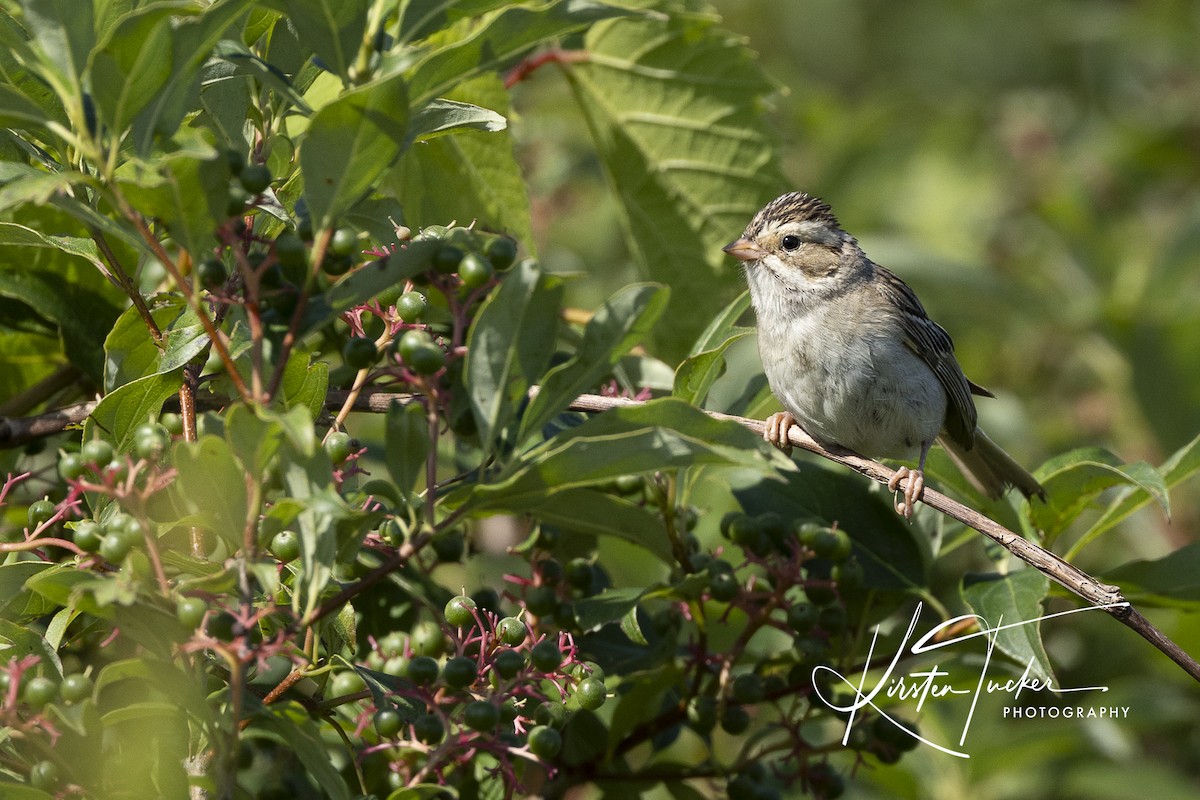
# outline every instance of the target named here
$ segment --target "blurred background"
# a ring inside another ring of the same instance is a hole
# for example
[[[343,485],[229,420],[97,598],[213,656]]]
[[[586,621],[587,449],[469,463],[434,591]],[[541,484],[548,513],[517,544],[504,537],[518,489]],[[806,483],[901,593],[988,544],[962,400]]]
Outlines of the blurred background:
[[[892,268],[914,287],[930,314],[951,332],[966,373],[1000,397],[980,404],[982,425],[1029,467],[1077,446],[1104,446],[1126,462],[1144,459],[1156,465],[1200,434],[1200,3],[1163,0],[1048,3],[1031,0],[909,0],[717,0],[724,27],[743,36],[779,87],[768,115],[781,149],[785,186],[823,196],[873,260]],[[924,749],[898,767],[859,777],[851,796],[958,797],[1194,797],[1200,788],[1194,753],[1200,750],[1200,692],[1171,663],[1113,621],[1091,613],[1046,632],[1062,685],[1109,685],[1103,704],[1131,706],[1129,721],[1000,722],[1000,708],[981,708],[970,738],[972,761],[961,761]],[[609,190],[562,77],[546,69],[517,87],[515,132],[532,185],[536,245],[543,263],[554,272],[589,274],[573,284],[575,303],[590,309],[615,287],[642,276],[623,243]],[[1079,566],[1100,573],[1133,558],[1157,558],[1196,540],[1200,497],[1195,480],[1172,490],[1172,518],[1150,508],[1084,551]],[[1191,612],[1166,610],[1151,617],[1187,649],[1200,651],[1200,628]],[[723,276],[697,270],[697,279],[711,282],[712,314],[743,290],[742,278],[732,263]],[[760,370],[752,342],[731,352],[730,380],[745,380]],[[938,726],[935,711],[921,725]]]

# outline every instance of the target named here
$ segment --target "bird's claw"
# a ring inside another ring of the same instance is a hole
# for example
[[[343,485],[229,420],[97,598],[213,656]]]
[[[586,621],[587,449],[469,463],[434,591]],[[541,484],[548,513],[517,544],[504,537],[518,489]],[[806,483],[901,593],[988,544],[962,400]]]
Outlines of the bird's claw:
[[[785,411],[773,414],[765,420],[765,427],[763,435],[764,440],[778,448],[786,454],[791,455],[792,447],[789,441],[788,432],[791,427],[798,424],[797,419],[790,413]]]
[[[907,467],[901,465],[894,473],[888,481],[888,487],[893,493],[900,492],[900,483],[907,478],[902,493],[902,498],[895,501],[895,510],[907,520],[911,520],[915,510],[915,503],[922,497],[924,488],[924,478],[922,470],[911,470]]]

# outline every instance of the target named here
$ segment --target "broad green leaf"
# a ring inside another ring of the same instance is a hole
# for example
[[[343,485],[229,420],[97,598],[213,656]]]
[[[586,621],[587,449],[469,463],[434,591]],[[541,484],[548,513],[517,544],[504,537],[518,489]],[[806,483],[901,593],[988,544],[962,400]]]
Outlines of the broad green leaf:
[[[186,135],[173,152],[146,160],[130,158],[117,169],[117,182],[130,203],[144,215],[157,217],[164,222],[176,238],[193,256],[196,262],[205,256],[215,243],[214,231],[227,218],[230,173],[227,160],[194,133]]]
[[[1139,487],[1131,486],[1113,500],[1100,518],[1092,526],[1071,548],[1065,557],[1069,562],[1086,545],[1098,536],[1110,529],[1155,499],[1151,492]],[[1177,485],[1194,476],[1200,469],[1200,435],[1170,456],[1158,469],[1166,490],[1172,489]]]
[[[705,464],[736,466],[771,472],[787,462],[780,453],[763,453],[760,438],[736,423],[716,420],[691,406],[670,398],[606,411],[522,454],[497,482],[464,488],[454,499],[475,511],[496,508],[529,508],[544,501],[548,493],[594,484],[623,475]]]
[[[300,150],[300,163],[305,183],[304,190],[315,228],[326,229],[374,187],[377,180],[401,154],[408,132],[408,97],[402,76],[394,75],[349,91],[323,107],[313,116]]]
[[[507,3],[494,11],[461,20],[438,35],[447,38],[460,34],[462,38],[447,45],[434,49],[409,72],[409,85],[414,107],[419,108],[435,98],[444,96],[455,86],[463,81],[504,66],[536,46],[584,28],[593,22],[630,12],[588,0],[573,0],[573,2],[554,2],[535,7]]]
[[[37,655],[61,677],[62,666],[57,653],[48,644],[44,638],[34,631],[5,618],[0,618],[0,643],[3,647],[0,652],[6,663],[30,655]],[[38,580],[36,575],[30,582]]]
[[[93,17],[93,3],[74,0],[27,0],[23,5],[23,20],[32,35],[32,42],[39,54],[44,75],[70,96],[79,96],[79,81],[95,43],[95,33]]]
[[[191,3],[154,4],[138,9],[124,16],[91,55],[92,94],[99,116],[114,132],[123,133],[137,114],[152,100],[171,78],[174,59],[174,42],[172,18],[188,7],[194,8]]]
[[[135,429],[160,414],[164,401],[178,392],[180,385],[180,378],[177,372],[152,375],[132,381],[110,392],[100,401],[84,423],[83,436],[85,441],[95,437],[96,428],[104,433],[103,438],[113,443],[119,452],[127,452],[133,448]]]
[[[266,62],[239,41],[225,39],[218,43],[213,50],[213,56],[228,63],[232,71],[212,71],[207,76],[206,91],[211,91],[214,83],[232,80],[234,75],[252,77],[261,84],[269,87],[281,96],[287,99],[295,109],[305,114],[310,114],[311,110],[301,94],[295,88],[286,74],[278,68]]]
[[[292,352],[286,365],[279,392],[279,399],[286,410],[301,408],[306,410],[314,421],[321,414],[328,387],[329,365],[322,361],[311,363],[311,354],[304,350],[297,349]]]
[[[473,18],[493,10],[511,4],[511,0],[409,0],[401,4],[399,11],[398,40],[402,43],[412,42],[441,31],[446,28],[455,20],[462,18]]]
[[[288,20],[297,30],[298,38],[313,48],[326,67],[344,78],[348,78],[363,40],[370,0],[282,0]]]
[[[418,480],[425,472],[429,441],[429,428],[424,405],[420,402],[411,402],[404,404],[393,402],[387,410],[385,425],[385,454],[388,471],[399,490],[407,497],[413,492]]]
[[[618,589],[609,589],[597,595],[576,601],[574,605],[575,617],[581,630],[587,632],[598,628],[605,624],[620,620],[634,608],[647,590],[636,587]]]
[[[703,404],[713,384],[723,371],[725,363],[724,354],[728,347],[745,336],[750,335],[749,331],[736,333],[714,348],[689,357],[680,364],[675,373],[675,380],[672,395],[680,399],[698,405]]]
[[[1100,448],[1082,448],[1052,458],[1037,469],[1035,475],[1047,492],[1047,501],[1030,503],[1029,508],[1034,524],[1045,533],[1047,544],[1051,544],[1101,492],[1112,487],[1127,484],[1145,491],[1159,503],[1165,513],[1170,514],[1169,501],[1163,475],[1145,462],[1123,464],[1118,457]]]
[[[181,502],[192,513],[204,519],[204,527],[226,542],[232,550],[241,547],[248,511],[246,472],[235,457],[230,446],[225,440],[210,435],[202,437],[195,443],[180,442],[174,447],[173,461],[177,470],[176,488]]]
[[[95,182],[92,177],[75,171],[48,171],[18,163],[0,163],[0,210],[12,209],[28,204],[41,206],[50,202],[77,185],[88,185]],[[100,264],[98,251],[91,240],[54,234],[45,234],[35,231],[23,233],[15,223],[3,223],[12,227],[4,232],[5,244],[52,247],[86,259],[96,266]]]
[[[615,19],[592,26],[586,36],[587,59],[565,68],[617,197],[629,244],[649,277],[672,287],[672,327],[657,332],[659,344],[682,356],[727,294],[719,288],[736,286],[738,271],[720,248],[738,235],[760,207],[785,184],[763,117],[764,97],[775,90],[742,40],[717,28],[712,15],[676,13],[658,18]]]
[[[524,400],[529,387],[542,375],[549,361],[551,350],[546,344],[555,340],[558,310],[561,288],[552,288],[535,263],[527,260],[515,266],[481,307],[469,332],[467,341],[466,378],[472,409],[481,441],[489,452],[498,434],[508,425],[515,411]]]
[[[644,548],[665,564],[674,564],[674,557],[662,520],[643,506],[602,492],[584,488],[550,491],[545,497],[526,506],[506,509],[515,513],[526,512],[541,520],[558,526],[565,532],[615,537]]]
[[[507,129],[507,119],[495,111],[472,104],[441,98],[432,101],[413,115],[410,127],[410,138],[414,140],[427,141],[442,135],[467,130],[490,132],[498,132]]]
[[[156,346],[144,320],[135,307],[131,306],[124,311],[104,340],[105,354],[105,387],[110,391],[130,381],[149,375],[173,371],[185,365],[208,345],[208,339],[202,326],[181,297],[161,294],[157,299],[159,305],[150,309],[150,314],[166,339],[166,350],[161,350]]]
[[[1200,543],[1191,543],[1158,559],[1132,561],[1119,566],[1102,576],[1101,580],[1119,586],[1125,598],[1140,605],[1181,608],[1192,611],[1200,610]]]
[[[31,592],[25,585],[28,579],[54,565],[43,562],[17,562],[0,566],[0,617],[19,623],[24,623],[53,612],[55,605],[42,596]]]
[[[1039,619],[1045,614],[1042,604],[1046,597],[1049,586],[1047,577],[1033,568],[1024,568],[1008,574],[965,575],[961,586],[962,596],[974,613],[987,621],[980,626],[994,628],[1023,623],[997,631],[994,635],[996,648],[1014,660],[1021,667],[1029,666],[1031,677],[1041,680],[1054,678],[1053,670],[1042,642]]]
[[[453,219],[468,222],[474,219],[483,228],[510,233],[530,249],[533,238],[526,184],[514,154],[512,137],[509,131],[494,127],[472,130],[461,126],[464,121],[474,119],[473,127],[490,120],[493,126],[504,122],[502,115],[510,115],[510,96],[497,75],[487,74],[455,85],[446,98],[434,100],[413,118],[413,135],[426,130],[443,130],[454,135],[439,135],[407,150],[388,178],[388,184],[397,196],[405,199],[405,220],[411,226],[444,224]],[[454,128],[429,128],[435,124],[444,126],[456,120],[460,123]]]
[[[634,284],[621,289],[596,310],[585,328],[582,341],[573,357],[565,363],[551,370],[542,382],[537,395],[529,404],[522,419],[518,441],[522,441],[530,434],[539,430],[581,393],[593,389],[598,381],[611,370],[613,365],[651,330],[667,305],[668,291],[663,287],[651,284]]]
[[[270,464],[278,452],[285,434],[284,428],[274,412],[258,407],[234,405],[225,416],[225,438],[234,455],[248,474],[255,476],[265,476]]]

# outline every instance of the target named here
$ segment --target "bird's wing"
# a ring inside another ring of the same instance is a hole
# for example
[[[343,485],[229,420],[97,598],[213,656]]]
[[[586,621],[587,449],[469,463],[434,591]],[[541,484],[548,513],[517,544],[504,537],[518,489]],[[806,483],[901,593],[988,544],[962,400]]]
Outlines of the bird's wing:
[[[873,283],[890,306],[898,309],[898,317],[906,338],[906,343],[932,370],[945,390],[949,400],[945,427],[950,436],[968,450],[973,446],[977,414],[971,395],[975,387],[965,376],[954,355],[952,339],[942,327],[930,319],[912,289],[891,271],[876,265],[879,279]]]

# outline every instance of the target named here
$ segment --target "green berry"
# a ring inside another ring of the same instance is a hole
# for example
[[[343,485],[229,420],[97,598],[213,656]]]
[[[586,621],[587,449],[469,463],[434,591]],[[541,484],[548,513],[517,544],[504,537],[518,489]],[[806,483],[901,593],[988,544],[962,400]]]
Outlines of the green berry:
[[[246,164],[246,158],[242,152],[232,148],[228,148],[223,152],[232,175],[240,175]]]
[[[74,480],[80,478],[87,470],[87,463],[80,453],[73,453],[69,452],[61,454],[58,464],[58,471],[61,477],[65,480]]]
[[[828,633],[833,634],[840,633],[846,628],[848,620],[846,610],[842,605],[832,604],[822,607],[819,611],[818,623],[820,628]]]
[[[505,649],[497,653],[493,661],[493,668],[502,679],[511,679],[520,673],[526,667],[526,658],[520,651]]]
[[[61,780],[61,775],[58,767],[54,762],[47,760],[37,762],[31,769],[29,781],[32,787],[43,791],[52,791],[57,788]]]
[[[178,414],[172,413],[164,413],[158,420],[172,436],[182,435],[183,431],[182,417]]]
[[[798,603],[791,606],[787,612],[787,624],[795,631],[799,633],[806,633],[810,631],[816,626],[819,616],[818,608],[810,603]]]
[[[348,459],[352,452],[352,440],[348,433],[341,431],[334,431],[325,438],[323,446],[327,455],[335,465],[340,465]]]
[[[739,584],[734,574],[725,572],[721,572],[711,576],[709,590],[713,599],[722,602],[730,602],[736,597],[739,589]]]
[[[759,675],[751,673],[744,673],[735,677],[731,687],[731,699],[737,704],[752,704],[762,701],[764,694],[763,681]]]
[[[459,689],[467,687],[474,683],[478,676],[477,666],[474,659],[462,655],[448,660],[443,667],[442,674],[445,681],[450,687]]]
[[[200,597],[180,597],[176,605],[176,617],[187,629],[195,629],[200,623],[208,608],[207,602]]]
[[[327,254],[322,263],[322,269],[328,274],[332,276],[339,276],[344,274],[350,270],[355,264],[354,257],[347,255]]]
[[[26,683],[22,692],[22,700],[36,710],[40,710],[58,696],[58,686],[56,682],[48,678],[40,676],[35,676]]]
[[[300,541],[296,532],[289,530],[283,530],[273,536],[268,546],[269,551],[280,563],[287,563],[296,559],[300,554]]]
[[[169,432],[163,425],[155,423],[147,423],[137,428],[134,433],[135,451],[140,458],[151,460],[157,460],[169,445],[171,437]]]
[[[881,716],[875,719],[872,725],[872,731],[876,739],[902,752],[910,751],[916,748],[920,743],[916,736],[919,732],[917,727],[914,723],[901,719],[891,719]]]
[[[121,533],[109,533],[103,537],[99,549],[100,555],[107,561],[113,564],[116,564],[122,561],[132,548],[132,544],[126,540],[125,536]]]
[[[418,718],[413,724],[413,731],[416,739],[427,744],[435,744],[443,739],[445,732],[444,724],[438,717],[432,714],[427,714]]]
[[[476,609],[476,602],[469,597],[463,596],[456,596],[446,603],[444,610],[444,615],[447,622],[453,627],[464,628],[470,626],[475,622],[474,613]]]
[[[27,521],[29,529],[34,529],[46,522],[53,517],[56,512],[56,505],[48,499],[41,499],[30,504],[27,510]]]
[[[562,653],[557,643],[549,639],[545,639],[534,646],[531,651],[531,659],[533,664],[540,672],[552,672],[558,669],[562,661]]]
[[[238,175],[238,179],[241,186],[250,196],[257,196],[268,189],[272,180],[271,171],[263,164],[247,164]]]
[[[420,329],[409,329],[402,334],[396,344],[396,349],[402,360],[406,362],[410,361],[414,353],[421,347],[434,344],[432,337],[428,332]]]
[[[518,646],[523,643],[528,633],[527,627],[522,620],[515,617],[507,617],[500,620],[496,626],[496,633],[502,643],[511,646]]]
[[[581,707],[587,710],[594,710],[603,705],[607,698],[607,690],[602,680],[593,677],[589,677],[581,681],[576,688],[574,696]]]
[[[716,725],[718,701],[710,695],[699,695],[690,700],[687,707],[687,716],[689,724],[697,731],[701,733],[707,733]]]
[[[65,677],[59,688],[59,694],[66,703],[71,704],[79,702],[91,696],[93,685],[89,677],[81,673],[76,673]]]
[[[113,458],[114,454],[114,450],[111,444],[103,440],[95,439],[84,444],[81,448],[80,453],[85,462],[103,466],[108,464]]]
[[[470,290],[474,290],[486,285],[492,279],[494,272],[492,266],[477,254],[469,253],[462,258],[457,270],[464,287]]]
[[[376,361],[378,354],[375,342],[368,337],[351,337],[343,347],[342,356],[346,364],[356,370],[366,369],[372,366]]]
[[[739,705],[727,705],[724,712],[721,717],[720,723],[723,730],[733,735],[739,735],[745,732],[748,728],[750,724],[750,717],[747,711]]]
[[[844,561],[852,553],[852,541],[845,531],[838,529],[825,529],[816,535],[812,548],[817,557],[827,558],[831,561],[836,562]]]
[[[530,614],[536,617],[549,617],[557,610],[559,603],[556,592],[552,587],[543,585],[529,588],[525,598],[525,605]]]
[[[276,258],[281,267],[288,269],[299,269],[307,266],[307,248],[299,235],[286,231],[275,238],[274,247]]]
[[[225,212],[228,217],[240,217],[244,211],[250,196],[240,183],[231,183],[229,187]],[[244,228],[244,225],[238,225],[239,229]]]
[[[419,655],[424,655],[434,657],[440,656],[445,650],[446,644],[446,635],[438,624],[428,620],[420,623],[413,629],[410,642],[413,651]]]
[[[401,716],[396,710],[389,708],[385,708],[376,712],[373,718],[373,723],[377,733],[383,738],[390,738],[396,735],[401,729],[403,722]]]
[[[407,366],[418,375],[431,375],[439,371],[445,365],[445,352],[435,344],[429,343],[419,347],[412,353],[411,358],[405,359]]]
[[[856,589],[862,584],[864,577],[862,566],[856,558],[852,557],[831,566],[830,578],[844,591]]]
[[[415,656],[408,662],[407,673],[408,679],[418,686],[430,685],[436,681],[439,673],[439,667],[436,660],[428,656]]]
[[[413,237],[413,241],[438,240],[444,238],[448,230],[445,226],[439,225],[431,225],[422,228],[418,234]]]
[[[558,755],[562,746],[562,736],[553,728],[546,726],[536,726],[528,732],[528,745],[531,752],[540,758],[551,759]]]
[[[464,533],[455,530],[442,535],[432,541],[431,545],[440,563],[452,563],[461,561],[465,552],[466,545]]]
[[[351,256],[356,252],[357,248],[358,236],[357,232],[350,228],[339,228],[332,235],[329,246],[329,250],[334,256],[347,257]]]
[[[446,274],[451,274],[457,271],[460,263],[464,260],[465,254],[461,248],[451,245],[445,245],[438,248],[434,253],[432,259],[432,265],[439,273]]]
[[[517,253],[517,246],[514,240],[505,236],[499,236],[489,241],[485,250],[485,254],[492,267],[499,272],[508,269],[515,261]]]
[[[500,722],[500,710],[490,702],[482,700],[476,700],[467,705],[463,714],[464,721],[468,727],[481,732],[492,731]]]
[[[397,313],[402,321],[409,324],[420,322],[424,317],[428,305],[426,297],[419,292],[411,291],[403,294],[397,299],[396,304]]]
[[[329,697],[340,697],[359,693],[366,689],[366,684],[362,677],[354,670],[345,670],[336,674],[331,682]]]
[[[202,287],[210,290],[215,290],[224,284],[228,276],[226,266],[223,261],[214,257],[203,259],[197,266],[196,271],[197,277]]]
[[[580,591],[586,591],[591,587],[594,576],[593,565],[585,558],[576,558],[568,562],[565,571],[567,582],[574,588]]]
[[[74,543],[83,550],[89,552],[96,552],[99,548],[104,535],[104,527],[94,520],[83,520],[75,524],[73,535]]]

